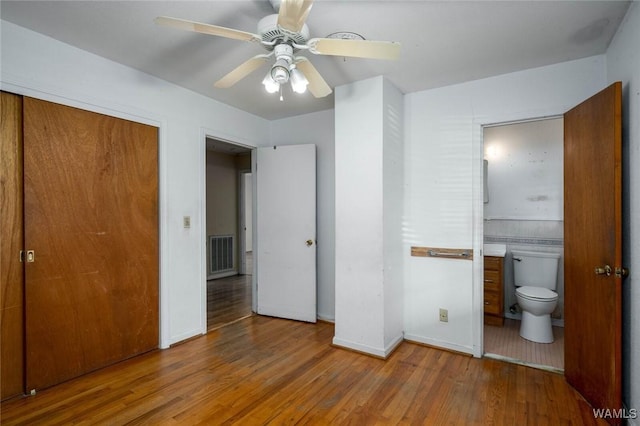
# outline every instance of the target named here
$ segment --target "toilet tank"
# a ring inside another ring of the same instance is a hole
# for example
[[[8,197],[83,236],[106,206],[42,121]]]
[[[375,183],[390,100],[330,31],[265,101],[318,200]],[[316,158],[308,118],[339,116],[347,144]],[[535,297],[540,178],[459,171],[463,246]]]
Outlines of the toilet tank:
[[[557,276],[560,254],[556,253],[511,250],[514,273],[514,283],[516,287],[527,286],[544,287],[552,290],[556,290],[557,282]]]

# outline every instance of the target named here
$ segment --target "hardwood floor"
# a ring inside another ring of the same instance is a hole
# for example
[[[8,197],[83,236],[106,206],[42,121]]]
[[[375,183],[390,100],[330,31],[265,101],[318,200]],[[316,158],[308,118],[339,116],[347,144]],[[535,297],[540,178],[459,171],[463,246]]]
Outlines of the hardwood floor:
[[[584,425],[607,424],[593,418],[591,407],[565,382],[562,375],[489,359],[478,359],[405,342],[386,361],[330,346],[335,329],[328,323],[312,324],[259,316],[252,316],[167,350],[151,352],[40,392],[35,396],[11,400],[1,406],[2,424],[110,424],[165,424],[169,425],[220,424],[343,424],[510,425],[517,424]]]
[[[519,334],[521,322],[516,320],[506,318],[503,327],[484,325],[484,349],[486,354],[496,355],[534,366],[547,367],[560,371],[564,369],[564,327],[553,327],[554,342],[549,344],[535,343],[522,338]]]
[[[207,329],[210,331],[252,314],[252,275],[237,275],[235,276],[207,281]]]

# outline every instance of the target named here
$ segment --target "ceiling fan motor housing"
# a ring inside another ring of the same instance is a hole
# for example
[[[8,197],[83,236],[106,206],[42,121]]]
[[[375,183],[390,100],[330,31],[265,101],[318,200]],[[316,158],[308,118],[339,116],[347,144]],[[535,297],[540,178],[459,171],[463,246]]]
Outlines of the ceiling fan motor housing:
[[[310,34],[308,27],[305,23],[299,32],[292,32],[277,25],[278,18],[278,14],[272,14],[261,19],[258,23],[258,35],[260,35],[263,41],[268,42],[279,41],[287,43],[287,42],[291,42],[302,45],[306,44]],[[272,50],[274,46],[265,46],[268,50]]]

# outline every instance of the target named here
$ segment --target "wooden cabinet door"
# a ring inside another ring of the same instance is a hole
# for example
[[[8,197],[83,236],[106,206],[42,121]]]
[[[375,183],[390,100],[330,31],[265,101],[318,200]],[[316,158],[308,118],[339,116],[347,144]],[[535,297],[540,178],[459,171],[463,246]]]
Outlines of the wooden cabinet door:
[[[24,181],[25,203],[25,249],[34,251],[33,261],[25,264],[26,372],[26,391],[47,387],[158,347],[159,324],[158,195],[158,132],[154,127],[25,97],[24,102]]]

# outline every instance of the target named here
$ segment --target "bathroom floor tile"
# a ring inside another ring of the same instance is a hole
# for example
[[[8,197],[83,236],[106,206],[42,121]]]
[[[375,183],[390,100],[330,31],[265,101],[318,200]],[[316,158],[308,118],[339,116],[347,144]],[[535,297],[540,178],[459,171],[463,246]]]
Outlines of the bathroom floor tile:
[[[553,327],[555,341],[550,344],[533,343],[519,336],[520,321],[511,319],[505,319],[504,327],[500,327],[487,325],[484,326],[484,350],[486,354],[492,354],[520,361],[524,363],[550,367],[562,370],[564,369],[564,328],[560,327]]]

